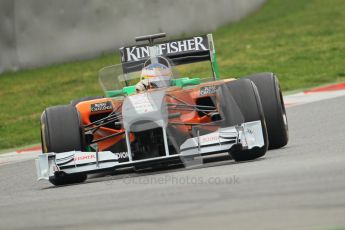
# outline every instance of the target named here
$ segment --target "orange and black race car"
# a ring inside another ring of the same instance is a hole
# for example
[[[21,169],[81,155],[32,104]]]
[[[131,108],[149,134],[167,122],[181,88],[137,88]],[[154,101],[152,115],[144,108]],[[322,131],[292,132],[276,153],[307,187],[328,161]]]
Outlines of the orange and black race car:
[[[38,179],[47,179],[55,185],[60,185],[86,181],[88,174],[106,171],[116,172],[120,168],[131,168],[138,169],[177,165],[190,167],[202,164],[204,156],[227,154],[235,161],[245,161],[264,156],[268,149],[279,148],[286,145],[288,141],[288,125],[282,96],[277,77],[271,73],[261,73],[239,79],[220,79],[213,40],[211,34],[184,39],[155,42],[166,34],[156,34],[136,38],[137,45],[120,48],[122,64],[103,68],[99,72],[100,82],[106,96],[85,98],[76,100],[67,105],[49,107],[41,115],[41,135],[43,152],[36,161]],[[194,65],[198,68],[209,72],[201,76],[194,77],[182,75],[187,65]]]

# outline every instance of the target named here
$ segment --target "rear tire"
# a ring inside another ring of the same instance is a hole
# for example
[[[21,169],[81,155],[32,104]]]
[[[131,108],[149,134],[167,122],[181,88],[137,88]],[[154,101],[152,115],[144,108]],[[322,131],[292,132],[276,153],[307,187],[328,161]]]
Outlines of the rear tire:
[[[267,125],[268,136],[269,140],[269,148],[271,149],[280,148],[284,146],[288,143],[288,124],[285,107],[278,79],[273,73],[259,73],[245,78],[247,78],[254,82],[258,90],[262,104]]]
[[[47,108],[42,114],[41,119],[41,132],[42,150],[44,153],[53,152],[57,154],[62,152],[73,151],[78,151],[82,150],[82,141],[80,127],[80,122],[79,118],[78,113],[74,106],[70,105],[63,105],[61,106],[56,106]],[[63,185],[75,183],[79,183],[85,181],[87,178],[87,174],[73,175],[62,174],[57,173],[48,180],[55,185]]]
[[[259,95],[256,87],[253,82],[247,79],[241,79],[232,81],[221,86],[223,91],[227,90],[231,93],[232,97],[231,99],[222,99],[227,103],[222,103],[222,109],[227,126],[239,125],[240,123],[247,122],[256,121],[260,120],[261,122],[264,140],[265,145],[260,148],[255,148],[248,150],[242,150],[242,147],[240,145],[236,145],[231,148],[230,153],[231,157],[236,161],[246,161],[255,159],[264,156],[267,150],[268,144],[267,132],[266,127],[264,115]],[[239,107],[237,108],[241,111],[239,112],[234,111],[234,107]],[[233,99],[235,101],[235,105],[230,105],[233,103]],[[227,95],[225,91],[221,94]]]

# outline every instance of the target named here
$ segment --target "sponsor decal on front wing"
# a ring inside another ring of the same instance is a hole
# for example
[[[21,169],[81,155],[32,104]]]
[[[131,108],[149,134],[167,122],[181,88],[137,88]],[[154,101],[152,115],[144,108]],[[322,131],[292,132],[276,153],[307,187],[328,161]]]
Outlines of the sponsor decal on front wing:
[[[116,154],[119,159],[124,159],[128,158],[128,152],[118,152],[120,153],[115,153],[115,156]]]

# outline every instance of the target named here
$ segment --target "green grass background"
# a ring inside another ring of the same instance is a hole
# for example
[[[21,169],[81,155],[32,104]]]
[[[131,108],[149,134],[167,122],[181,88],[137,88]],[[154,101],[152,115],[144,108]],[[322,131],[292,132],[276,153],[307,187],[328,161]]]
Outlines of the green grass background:
[[[257,72],[270,71],[278,74],[283,90],[292,90],[311,87],[331,82],[345,81],[345,0],[268,0],[266,4],[259,10],[240,22],[222,27],[213,32],[215,41],[221,77],[237,77]],[[69,103],[70,100],[91,95],[103,95],[98,83],[97,72],[102,67],[120,62],[118,54],[112,54],[99,57],[95,59],[55,65],[37,69],[4,73],[0,75],[0,149],[11,148],[39,142],[39,118],[42,111],[49,106]],[[199,75],[204,69],[186,67],[185,71],[192,75]]]

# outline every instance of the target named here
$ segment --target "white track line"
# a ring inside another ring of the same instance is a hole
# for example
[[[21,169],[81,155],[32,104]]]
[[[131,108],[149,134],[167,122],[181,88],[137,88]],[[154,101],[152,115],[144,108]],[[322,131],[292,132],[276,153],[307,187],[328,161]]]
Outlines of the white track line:
[[[342,96],[345,96],[345,90],[339,90],[337,91],[333,91],[317,92],[313,92],[305,93],[303,92],[291,95],[284,96],[284,102],[288,108],[289,107],[304,104],[309,103],[330,99]]]
[[[34,159],[42,152],[38,151],[29,151],[31,152],[27,152],[19,154],[16,152],[12,152],[8,153],[0,154],[0,166],[2,165],[14,163],[29,160]]]

